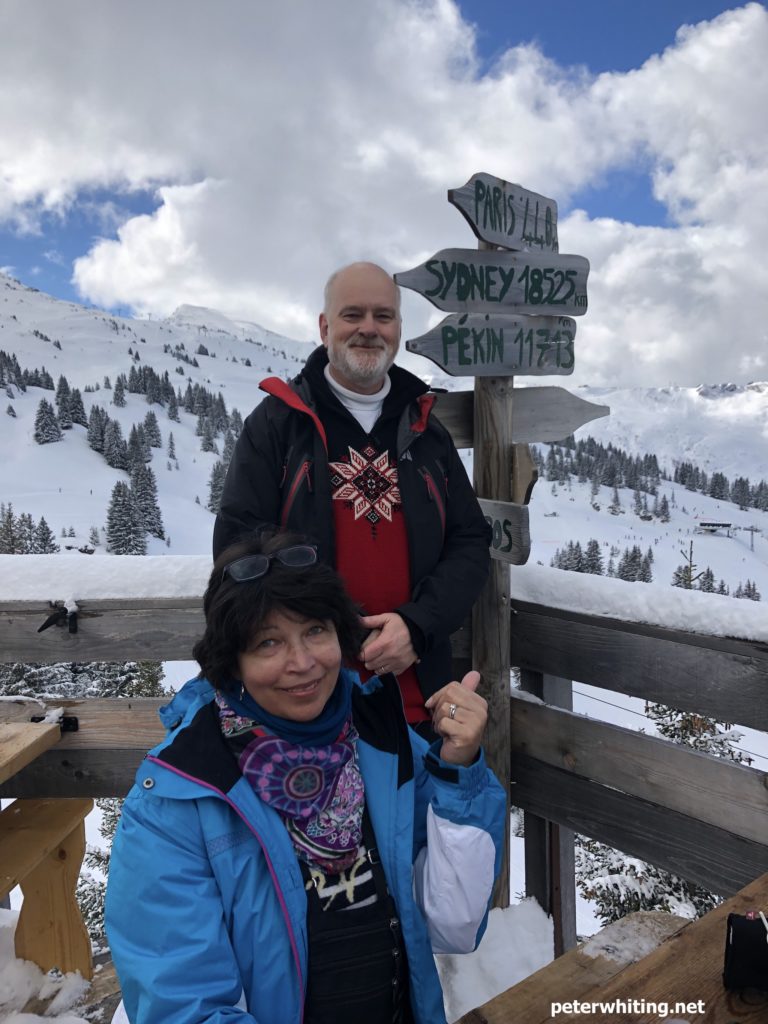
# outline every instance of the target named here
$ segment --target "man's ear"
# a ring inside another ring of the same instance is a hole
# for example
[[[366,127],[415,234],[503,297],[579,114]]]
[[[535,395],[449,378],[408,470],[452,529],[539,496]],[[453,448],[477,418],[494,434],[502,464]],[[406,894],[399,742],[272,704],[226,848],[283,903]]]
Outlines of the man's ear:
[[[328,341],[328,321],[324,312],[319,315],[319,330],[321,339],[324,345],[327,347]]]

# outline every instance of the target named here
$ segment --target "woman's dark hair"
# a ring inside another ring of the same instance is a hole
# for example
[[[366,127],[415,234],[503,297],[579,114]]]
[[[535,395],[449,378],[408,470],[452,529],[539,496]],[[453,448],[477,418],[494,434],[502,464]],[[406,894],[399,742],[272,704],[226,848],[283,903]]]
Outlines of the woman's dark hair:
[[[200,677],[205,677],[214,687],[226,691],[236,686],[238,656],[248,648],[251,639],[274,609],[286,609],[307,618],[333,622],[344,660],[353,660],[359,651],[364,631],[359,622],[358,609],[348,594],[340,577],[330,566],[320,563],[297,568],[283,565],[277,558],[271,558],[267,574],[254,580],[238,582],[224,569],[238,559],[257,554],[271,555],[290,546],[307,544],[303,538],[294,534],[281,533],[268,537],[255,537],[228,547],[216,559],[204,597],[205,632],[192,651],[201,668]]]

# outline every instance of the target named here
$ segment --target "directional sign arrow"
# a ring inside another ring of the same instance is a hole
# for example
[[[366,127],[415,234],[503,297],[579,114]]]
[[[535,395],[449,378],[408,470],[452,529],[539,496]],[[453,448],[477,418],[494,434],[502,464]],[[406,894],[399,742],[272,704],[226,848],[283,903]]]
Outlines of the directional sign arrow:
[[[610,414],[610,407],[592,403],[580,398],[563,388],[552,386],[515,389],[512,413],[512,439],[514,443],[527,443],[559,441],[567,437],[582,425],[593,420]],[[435,414],[451,434],[457,447],[474,447],[474,391],[458,391],[439,394]]]
[[[463,186],[448,191],[448,201],[459,209],[478,238],[495,245],[528,251],[558,252],[557,223],[557,205],[555,201],[517,185],[484,173],[477,173]]]
[[[520,316],[481,314],[453,314],[423,335],[406,342],[407,350],[429,358],[447,372],[455,376],[564,375],[572,373],[574,366],[574,341],[576,322],[568,317]]]
[[[503,312],[511,310],[523,313],[584,314],[587,309],[587,282],[589,263],[584,257],[573,255],[519,253],[491,250],[447,249],[439,252],[418,267],[394,275],[397,284],[416,290],[439,308],[448,311],[485,312]]]

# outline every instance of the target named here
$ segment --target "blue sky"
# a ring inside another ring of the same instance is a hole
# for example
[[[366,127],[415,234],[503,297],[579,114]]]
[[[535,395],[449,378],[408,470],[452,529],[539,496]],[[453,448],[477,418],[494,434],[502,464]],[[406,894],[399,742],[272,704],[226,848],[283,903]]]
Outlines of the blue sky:
[[[765,294],[753,258],[768,231],[768,147],[763,119],[768,100],[768,15],[763,4],[730,5],[712,0],[551,0],[543,5],[510,0],[368,0],[293,0],[291,15],[277,7],[268,22],[257,16],[252,1],[143,0],[95,8],[86,0],[51,7],[7,0],[0,10],[0,93],[8,100],[0,110],[0,265],[26,283],[61,297],[137,315],[165,316],[184,303],[212,307],[296,338],[315,337],[317,298],[328,271],[355,258],[372,258],[395,270],[407,269],[441,247],[476,244],[444,195],[481,170],[555,198],[559,204],[561,250],[586,255],[592,263],[589,315],[577,367],[595,384],[601,379],[682,380],[689,374],[768,379]],[[406,308],[414,337],[434,313],[421,299],[407,300]],[[723,339],[735,331],[746,340],[737,363]],[[624,358],[613,343],[619,336],[633,356]]]

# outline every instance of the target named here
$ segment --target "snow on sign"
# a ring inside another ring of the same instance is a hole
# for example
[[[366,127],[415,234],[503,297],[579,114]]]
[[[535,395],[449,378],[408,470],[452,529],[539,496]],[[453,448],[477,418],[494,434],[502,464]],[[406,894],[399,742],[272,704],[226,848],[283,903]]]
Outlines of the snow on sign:
[[[430,359],[451,375],[457,376],[566,375],[573,372],[576,322],[569,317],[474,314],[451,314],[425,334],[406,342],[406,349]]]
[[[484,173],[478,173],[473,175],[465,185],[448,191],[448,201],[459,209],[478,238],[489,243],[512,249],[558,252],[557,221],[557,205],[555,201],[517,185]]]
[[[441,310],[463,312],[485,312],[513,310],[522,313],[548,313],[583,315],[587,309],[587,295],[586,291],[589,263],[586,258],[574,255],[519,253],[494,250],[470,250],[457,248],[441,250],[420,266],[394,275],[397,284],[420,292]]]

